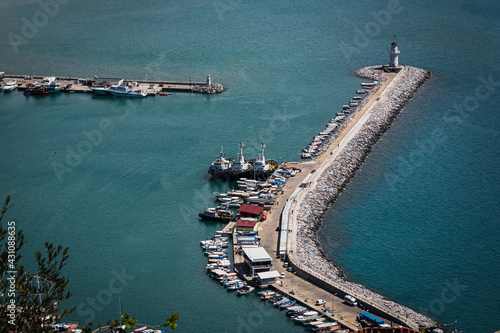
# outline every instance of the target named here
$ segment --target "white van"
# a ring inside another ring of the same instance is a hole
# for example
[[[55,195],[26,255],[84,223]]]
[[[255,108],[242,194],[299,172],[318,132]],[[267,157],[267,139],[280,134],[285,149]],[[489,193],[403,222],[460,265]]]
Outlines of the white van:
[[[347,295],[344,297],[344,301],[348,304],[353,306],[357,306],[357,301],[353,296]]]

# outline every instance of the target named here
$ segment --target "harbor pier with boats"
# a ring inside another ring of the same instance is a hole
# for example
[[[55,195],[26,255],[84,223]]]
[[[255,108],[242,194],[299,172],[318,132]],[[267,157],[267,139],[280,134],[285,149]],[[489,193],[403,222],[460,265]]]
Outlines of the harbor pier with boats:
[[[283,242],[286,249],[286,259],[297,274],[311,282],[339,295],[353,295],[365,308],[410,328],[417,329],[437,326],[433,320],[410,309],[390,301],[360,285],[345,281],[343,271],[324,256],[316,234],[324,215],[363,163],[372,147],[386,130],[391,126],[397,115],[425,81],[430,77],[430,73],[424,70],[408,66],[402,67],[398,73],[385,73],[379,65],[358,70],[358,75],[378,80],[378,84],[373,87],[376,91],[369,102],[357,116],[357,120],[344,130],[343,137],[339,137],[332,143],[324,156],[324,160],[317,165],[316,172],[308,179],[309,185],[298,193],[289,208],[283,212],[287,217],[289,233]]]
[[[224,92],[228,89],[217,82],[213,84],[209,73],[205,82],[161,81],[137,80],[114,78],[89,78],[50,76],[5,74],[0,72],[1,87],[6,91],[18,90],[31,93],[26,95],[43,95],[43,94],[64,92],[71,93],[92,93],[96,95],[116,97],[142,97],[159,95],[166,96],[173,92],[182,92],[206,94],[215,94]]]
[[[324,323],[334,321],[345,330],[356,331],[369,322],[360,319],[367,310],[380,317],[385,326],[405,327],[407,331],[424,330],[439,332],[433,320],[406,307],[388,300],[363,286],[345,281],[342,270],[324,256],[315,234],[325,213],[362,164],[370,149],[390,126],[399,112],[430,76],[430,72],[412,67],[401,67],[398,72],[387,72],[379,65],[358,70],[356,74],[377,81],[372,84],[364,84],[361,98],[353,98],[358,104],[331,132],[321,134],[315,155],[299,163],[280,165],[279,170],[293,166],[294,170],[300,170],[280,184],[274,204],[269,205],[266,219],[255,224],[246,234],[240,235],[233,220],[219,233],[228,236],[228,242],[232,242],[235,270],[225,274],[237,273],[240,288],[245,288],[256,281],[246,269],[245,245],[241,244],[240,238],[250,236],[255,243],[250,245],[263,247],[272,258],[268,268],[277,272],[279,279],[270,285],[280,295],[274,302],[286,302],[280,305],[291,307],[298,303],[312,311],[320,309],[316,319]],[[315,305],[314,300],[322,300],[325,307]],[[356,306],[351,305],[353,299]]]

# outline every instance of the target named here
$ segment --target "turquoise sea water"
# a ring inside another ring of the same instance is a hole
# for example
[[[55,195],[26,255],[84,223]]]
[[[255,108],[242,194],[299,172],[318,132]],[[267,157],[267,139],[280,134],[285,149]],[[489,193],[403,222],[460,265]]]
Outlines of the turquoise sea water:
[[[261,140],[268,144],[267,157],[282,160],[298,159],[299,152],[352,95],[362,80],[351,75],[359,67],[388,62],[388,50],[395,34],[401,51],[400,63],[431,69],[433,75],[372,152],[363,168],[328,214],[321,234],[325,252],[355,280],[401,303],[422,311],[443,323],[456,322],[462,332],[490,332],[499,328],[491,318],[500,310],[498,294],[499,251],[498,94],[500,87],[499,46],[500,6],[494,1],[422,2],[415,4],[393,2],[313,2],[284,1],[247,3],[234,1],[194,2],[151,1],[146,3],[126,2],[68,1],[44,16],[39,2],[9,0],[0,4],[0,70],[6,73],[165,79],[203,81],[207,73],[231,90],[216,96],[181,94],[137,100],[108,99],[73,93],[34,99],[17,92],[0,94],[0,130],[2,157],[0,179],[1,195],[11,194],[15,205],[8,213],[28,235],[27,254],[41,248],[45,240],[69,246],[71,255],[67,271],[73,296],[69,304],[80,307],[71,320],[102,322],[118,314],[119,297],[124,309],[147,323],[160,322],[173,311],[181,314],[179,331],[242,332],[279,332],[304,330],[253,297],[237,297],[221,289],[203,272],[206,259],[199,250],[198,241],[211,236],[222,225],[199,222],[196,213],[213,204],[212,193],[224,185],[208,181],[206,170],[223,144],[228,156],[236,155],[238,142],[244,141],[246,157],[256,157]],[[23,30],[26,20],[39,25],[36,31]],[[23,39],[15,50],[11,42]]]

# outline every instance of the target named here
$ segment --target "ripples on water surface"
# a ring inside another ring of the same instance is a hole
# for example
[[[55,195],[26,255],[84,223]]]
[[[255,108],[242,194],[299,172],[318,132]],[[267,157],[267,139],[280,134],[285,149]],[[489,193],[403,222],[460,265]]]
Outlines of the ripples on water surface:
[[[476,108],[447,121],[443,115],[457,99],[460,103],[478,87],[477,77],[490,74],[499,82],[498,70],[491,70],[497,62],[499,5],[495,2],[455,2],[404,4],[399,14],[390,16],[388,24],[351,54],[347,51],[365,27],[375,20],[369,14],[387,7],[385,3],[318,2],[311,4],[300,2],[244,3],[232,2],[221,12],[216,3],[154,1],[138,6],[136,2],[115,3],[69,2],[15,53],[9,44],[7,32],[0,37],[0,69],[8,73],[165,79],[202,81],[207,73],[231,90],[217,97],[185,94],[125,101],[71,94],[44,98],[26,98],[17,92],[0,96],[0,128],[2,156],[0,183],[4,194],[10,193],[16,205],[8,213],[25,231],[29,241],[26,255],[50,241],[70,246],[71,257],[67,272],[74,297],[70,303],[81,308],[72,320],[102,322],[117,314],[119,296],[126,311],[147,322],[159,322],[174,311],[181,314],[179,329],[189,331],[302,331],[276,310],[270,311],[251,297],[237,298],[220,289],[204,274],[205,257],[199,252],[198,241],[209,237],[222,226],[198,222],[197,213],[213,203],[211,193],[222,187],[207,180],[206,169],[223,144],[228,156],[235,156],[238,142],[244,141],[247,157],[256,157],[261,140],[269,146],[267,157],[281,160],[298,158],[298,153],[353,94],[362,80],[350,76],[357,67],[388,62],[387,51],[395,33],[401,50],[400,63],[427,68],[435,73],[385,136],[325,220],[324,249],[355,280],[443,322],[458,320],[464,332],[492,331],[495,327],[488,322],[497,310],[498,230],[498,87]],[[88,133],[97,130],[102,120],[112,128],[102,132],[102,141],[58,180],[52,163],[65,163],[68,149],[76,149]],[[0,13],[1,30],[21,35],[23,17],[30,19],[40,9],[36,3],[5,2]],[[122,290],[94,306],[115,275],[124,271],[126,277]],[[447,282],[460,286],[456,299],[440,299]],[[436,130],[444,131],[444,140],[425,141]],[[409,169],[402,161],[413,154],[414,162]],[[476,330],[468,328],[467,322],[482,325]]]

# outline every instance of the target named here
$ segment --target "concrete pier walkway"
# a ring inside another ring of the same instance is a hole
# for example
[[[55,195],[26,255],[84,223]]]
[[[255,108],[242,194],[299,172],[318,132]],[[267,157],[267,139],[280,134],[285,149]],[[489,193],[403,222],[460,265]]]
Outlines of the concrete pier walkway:
[[[289,294],[293,289],[295,297],[303,300],[309,297],[311,301],[308,305],[313,305],[318,298],[327,301],[326,306],[332,309],[335,320],[352,330],[358,329],[356,318],[363,310],[357,307],[353,307],[344,303],[342,298],[323,289],[314,284],[287,271],[283,266],[283,261],[279,258],[278,249],[279,248],[277,227],[280,226],[280,215],[286,203],[287,199],[312,171],[316,170],[310,180],[309,189],[313,189],[318,177],[333,160],[341,149],[355,134],[359,129],[361,125],[369,116],[369,112],[380,97],[385,96],[385,89],[397,74],[393,73],[384,74],[387,79],[379,90],[361,110],[355,115],[351,121],[338,137],[322,155],[313,160],[298,163],[294,165],[302,170],[294,177],[288,179],[283,189],[283,193],[265,223],[263,223],[259,232],[261,236],[261,245],[270,253],[274,253],[272,266],[280,272],[286,272],[282,287],[278,285],[278,289]],[[294,262],[301,263],[295,254],[296,242],[296,210],[293,209],[299,206],[307,190],[303,190],[298,196],[296,201],[292,206],[292,212],[289,217],[290,223],[287,244],[287,255]]]
[[[327,302],[327,306],[334,309],[335,320],[342,320],[342,324],[351,329],[356,328],[356,316],[364,310],[345,304],[341,298],[346,294],[353,294],[370,311],[388,321],[392,321],[416,329],[419,325],[415,322],[407,319],[392,311],[388,308],[361,296],[348,289],[341,283],[336,283],[315,269],[311,262],[316,262],[316,258],[305,262],[297,252],[303,253],[303,244],[298,244],[299,216],[299,210],[304,210],[307,206],[304,202],[310,193],[316,193],[318,189],[318,183],[327,169],[340,157],[355,137],[363,130],[380,107],[391,104],[394,94],[402,88],[407,89],[413,93],[418,89],[414,82],[400,82],[402,77],[411,77],[416,69],[403,67],[399,73],[385,73],[381,74],[385,81],[377,87],[376,91],[365,105],[353,115],[352,119],[322,155],[313,160],[294,165],[303,171],[293,178],[288,179],[278,203],[259,232],[261,236],[261,243],[269,253],[276,253],[272,266],[280,272],[285,271],[280,256],[280,248],[286,243],[286,252],[284,256],[294,269],[297,275],[288,273],[283,282],[283,289],[294,290],[295,294],[305,298],[309,297],[313,301],[320,298]],[[309,174],[308,185],[300,191],[291,204],[287,206],[288,211],[282,212],[288,198],[301,184]],[[280,225],[280,214],[287,214],[288,220],[287,232],[281,231],[281,235],[285,235],[286,239],[278,240],[280,234],[274,230]],[[428,322],[432,325],[433,321],[408,309],[414,316],[420,318],[420,322]],[[396,105],[395,114],[404,106]],[[392,303],[400,310],[405,307]],[[344,282],[339,277],[338,282]],[[315,242],[311,238],[308,242]],[[386,128],[391,124],[385,124]],[[301,238],[307,237],[301,234]]]
[[[204,82],[158,81],[124,79],[124,82],[137,84],[133,89],[139,89],[145,92],[149,95],[156,95],[160,92],[188,92],[206,94],[214,94],[223,92],[228,89],[217,83],[213,83],[209,86]],[[92,93],[90,84],[97,83],[114,84],[122,79],[116,78],[101,78],[97,79],[70,77],[57,77],[55,82],[59,84],[61,88],[67,87],[60,92],[77,93]],[[33,75],[34,76],[6,74],[3,76],[7,80],[16,80],[19,85],[18,89],[23,90],[27,89],[27,85],[33,85],[42,81],[45,76]]]

